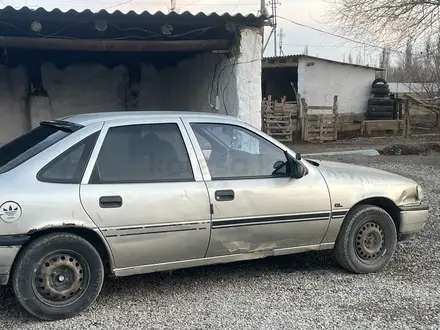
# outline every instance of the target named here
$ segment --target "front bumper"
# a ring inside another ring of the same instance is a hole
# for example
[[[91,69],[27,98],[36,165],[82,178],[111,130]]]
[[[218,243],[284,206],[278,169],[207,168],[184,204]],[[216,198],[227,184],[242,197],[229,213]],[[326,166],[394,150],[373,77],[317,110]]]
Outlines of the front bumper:
[[[7,285],[9,280],[10,273],[15,259],[21,247],[29,238],[29,236],[0,236],[0,285]]]
[[[424,227],[428,218],[429,211],[429,207],[423,203],[419,205],[411,206],[404,206],[400,207],[400,221],[399,232],[400,240],[405,240],[414,236],[421,231]]]
[[[20,250],[21,246],[0,246],[0,285],[7,285],[8,283],[10,272],[14,261],[16,256]]]

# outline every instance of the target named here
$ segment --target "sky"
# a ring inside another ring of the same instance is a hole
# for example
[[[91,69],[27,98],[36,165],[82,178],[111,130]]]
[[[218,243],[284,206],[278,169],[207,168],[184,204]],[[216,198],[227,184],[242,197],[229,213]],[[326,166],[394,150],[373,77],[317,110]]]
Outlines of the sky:
[[[278,18],[278,35],[282,31],[284,36],[282,49],[284,55],[303,54],[307,45],[309,55],[340,61],[348,61],[349,53],[358,64],[374,66],[378,65],[379,50],[370,48],[339,38],[307,28],[296,25],[284,19]],[[171,0],[47,0],[0,0],[6,5],[10,5],[16,8],[27,6],[33,9],[42,7],[48,10],[58,8],[64,11],[71,9],[79,10],[90,9],[95,12],[104,9],[111,12],[117,10],[124,12],[132,10],[139,12],[146,10],[150,12],[162,11],[168,12]],[[327,3],[323,0],[278,0],[280,4],[277,10],[278,15],[287,19],[328,32],[334,32],[331,26],[323,24]],[[208,14],[212,12],[236,14],[257,14],[260,7],[260,0],[175,0],[177,9],[181,12],[189,11],[195,14],[201,12]],[[267,46],[264,56],[274,56],[274,41],[272,37]],[[265,39],[269,36],[270,28],[266,26],[265,33]],[[278,46],[276,55],[280,55]]]

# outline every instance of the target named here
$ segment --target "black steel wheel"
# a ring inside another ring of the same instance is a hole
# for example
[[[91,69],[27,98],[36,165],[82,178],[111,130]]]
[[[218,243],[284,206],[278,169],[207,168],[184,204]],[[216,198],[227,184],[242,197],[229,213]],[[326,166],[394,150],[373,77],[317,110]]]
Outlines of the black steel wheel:
[[[73,317],[89,307],[99,295],[103,283],[104,269],[100,255],[88,241],[76,235],[68,233],[55,233],[42,236],[31,242],[20,254],[13,271],[12,284],[15,294],[19,302],[29,313],[43,320],[53,320]]]
[[[90,270],[89,266],[83,257],[72,251],[65,250],[55,252],[47,255],[38,262],[39,266],[34,274],[34,292],[38,299],[50,306],[56,307],[62,305],[69,305],[80,299],[82,295],[86,292],[90,282]]]
[[[361,224],[358,228],[356,232],[356,237],[354,242],[357,255],[363,262],[370,263],[374,263],[377,258],[379,258],[382,253],[385,246],[385,241],[384,232],[381,226],[381,224],[374,221],[366,221],[365,223]]]
[[[397,242],[397,234],[395,224],[390,215],[384,210],[378,207],[371,205],[357,205],[348,213],[344,221],[335,244],[335,255],[338,262],[343,268],[355,273],[370,273],[380,271],[386,267],[390,261],[394,253]]]

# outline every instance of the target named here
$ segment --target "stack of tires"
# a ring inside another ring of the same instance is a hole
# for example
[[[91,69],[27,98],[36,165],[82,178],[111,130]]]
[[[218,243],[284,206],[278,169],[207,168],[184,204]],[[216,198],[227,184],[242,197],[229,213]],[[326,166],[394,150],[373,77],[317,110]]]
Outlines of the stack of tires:
[[[377,78],[372,84],[372,90],[373,98],[368,99],[368,107],[367,112],[365,116],[367,120],[390,120],[395,119],[395,100],[390,98],[390,93],[389,86],[385,80],[381,78]]]

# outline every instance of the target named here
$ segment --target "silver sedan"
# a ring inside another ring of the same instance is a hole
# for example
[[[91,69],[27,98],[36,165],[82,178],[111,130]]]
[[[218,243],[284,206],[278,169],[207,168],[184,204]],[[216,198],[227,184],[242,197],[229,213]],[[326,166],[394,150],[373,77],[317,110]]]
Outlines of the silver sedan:
[[[428,207],[422,203],[424,191],[415,181],[401,176],[369,168],[323,161],[307,160],[274,139],[236,118],[203,113],[169,112],[114,112],[72,116],[47,122],[0,148],[0,285],[11,284],[18,300],[25,309],[38,318],[50,320],[72,317],[89,307],[99,295],[105,276],[122,276],[297,253],[306,251],[333,249],[337,260],[343,268],[355,273],[377,272],[385,268],[392,257],[398,240],[409,239],[422,230],[428,215]]]

